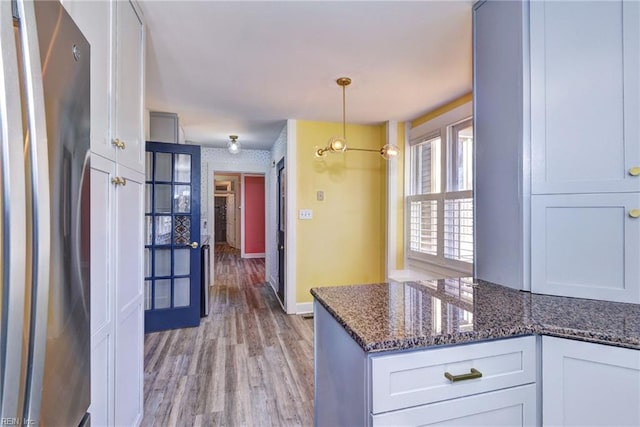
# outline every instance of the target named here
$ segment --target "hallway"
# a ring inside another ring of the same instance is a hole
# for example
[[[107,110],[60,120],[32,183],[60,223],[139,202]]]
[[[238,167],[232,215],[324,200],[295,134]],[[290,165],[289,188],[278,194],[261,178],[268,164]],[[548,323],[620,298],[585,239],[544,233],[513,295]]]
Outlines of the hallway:
[[[294,315],[286,315],[282,310],[271,288],[265,281],[265,259],[241,259],[238,250],[224,244],[217,244],[214,251],[215,267],[215,286],[210,288],[210,313],[208,318],[203,318],[199,327],[153,333],[145,336],[144,381],[144,426],[313,426],[313,321]]]

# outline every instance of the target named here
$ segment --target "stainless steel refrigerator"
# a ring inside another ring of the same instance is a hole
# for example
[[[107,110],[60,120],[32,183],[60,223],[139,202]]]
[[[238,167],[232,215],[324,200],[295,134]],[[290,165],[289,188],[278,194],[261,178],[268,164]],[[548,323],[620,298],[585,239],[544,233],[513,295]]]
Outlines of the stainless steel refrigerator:
[[[0,1],[0,242],[0,277],[0,423],[12,425],[75,426],[89,424],[90,382],[90,338],[89,141],[90,137],[89,44],[58,1]]]

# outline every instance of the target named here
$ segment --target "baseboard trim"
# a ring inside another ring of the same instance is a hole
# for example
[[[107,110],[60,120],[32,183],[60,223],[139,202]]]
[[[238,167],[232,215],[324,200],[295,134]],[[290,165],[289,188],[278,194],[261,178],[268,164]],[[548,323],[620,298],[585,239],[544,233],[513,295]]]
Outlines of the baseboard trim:
[[[268,280],[269,285],[270,285],[274,292],[277,292],[277,287],[275,278],[272,276],[270,276]]]
[[[313,313],[313,305],[312,301],[307,303],[297,303],[296,306],[296,314]]]
[[[248,254],[246,253],[242,255],[242,258],[265,258],[266,254],[264,253],[250,253]]]

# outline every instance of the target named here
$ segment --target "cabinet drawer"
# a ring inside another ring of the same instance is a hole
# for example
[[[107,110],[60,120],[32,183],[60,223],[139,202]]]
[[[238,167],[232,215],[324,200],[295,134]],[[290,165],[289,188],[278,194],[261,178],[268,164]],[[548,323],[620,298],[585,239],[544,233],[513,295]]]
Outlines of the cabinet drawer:
[[[426,350],[383,356],[371,356],[371,410],[373,414],[414,406],[535,382],[536,374],[536,337],[528,336],[482,343],[454,346],[438,349]],[[469,373],[472,367],[482,374],[481,378],[452,382],[444,376],[446,372],[457,375]]]
[[[536,416],[536,386],[532,384],[523,386],[427,405],[375,415],[371,415],[371,423],[372,427],[391,426],[415,426],[438,425],[469,427],[470,426],[533,426],[537,425]]]

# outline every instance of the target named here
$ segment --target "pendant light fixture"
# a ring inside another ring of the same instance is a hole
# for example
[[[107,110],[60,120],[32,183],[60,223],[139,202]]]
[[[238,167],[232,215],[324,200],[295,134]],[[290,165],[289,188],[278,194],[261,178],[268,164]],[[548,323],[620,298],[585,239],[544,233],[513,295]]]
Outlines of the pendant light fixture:
[[[240,143],[237,141],[238,137],[237,135],[230,135],[230,141],[227,145],[227,146],[229,153],[234,154],[238,154],[240,150]]]
[[[358,151],[377,152],[384,158],[388,160],[398,155],[399,153],[399,148],[392,144],[385,144],[380,150],[359,148],[347,148],[346,131],[346,86],[350,85],[352,81],[350,77],[341,77],[336,80],[336,82],[342,89],[342,119],[343,129],[342,136],[334,136],[329,139],[326,147],[322,148],[316,148],[314,154],[317,159],[321,159],[326,157],[327,153],[342,153],[346,151]]]

